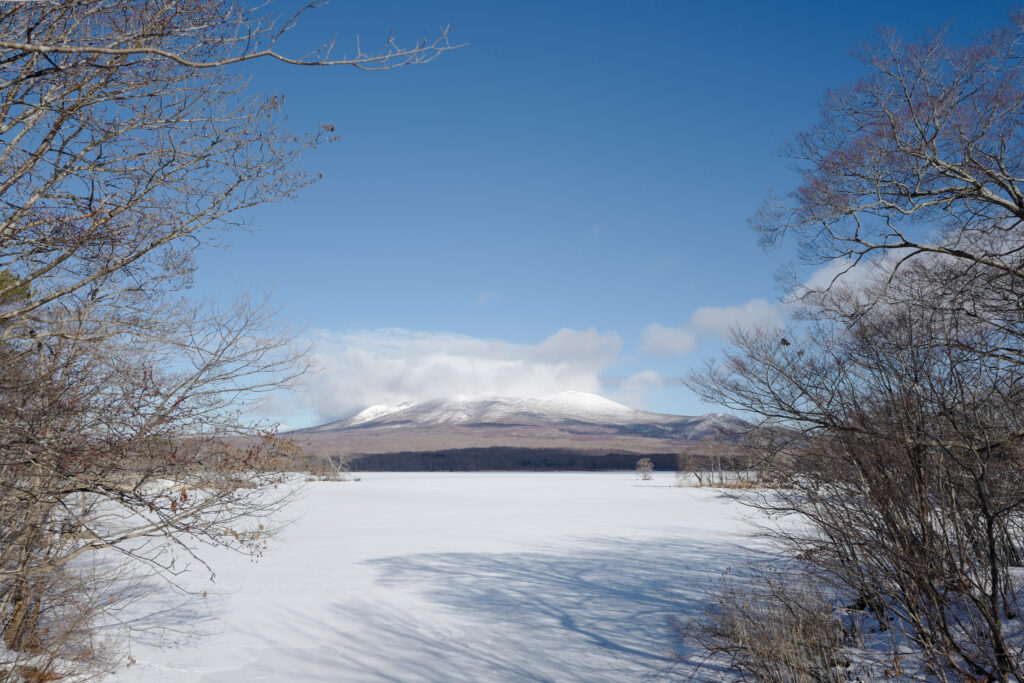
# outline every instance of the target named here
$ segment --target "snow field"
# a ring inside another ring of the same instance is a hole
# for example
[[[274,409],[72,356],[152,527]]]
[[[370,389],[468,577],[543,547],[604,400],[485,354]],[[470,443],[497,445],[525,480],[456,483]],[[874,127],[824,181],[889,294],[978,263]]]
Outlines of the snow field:
[[[182,586],[208,596],[184,594],[162,584],[133,610],[136,626],[157,624],[164,628],[133,633],[130,653],[136,662],[110,679],[126,682],[355,681],[632,681],[669,671],[673,646],[669,617],[700,608],[700,586],[743,559],[750,544],[741,508],[706,489],[676,488],[672,473],[656,473],[652,481],[640,482],[633,473],[366,473],[360,482],[311,483],[288,512],[291,521],[259,562],[224,551],[205,554],[217,574],[215,584],[199,569],[180,578]]]

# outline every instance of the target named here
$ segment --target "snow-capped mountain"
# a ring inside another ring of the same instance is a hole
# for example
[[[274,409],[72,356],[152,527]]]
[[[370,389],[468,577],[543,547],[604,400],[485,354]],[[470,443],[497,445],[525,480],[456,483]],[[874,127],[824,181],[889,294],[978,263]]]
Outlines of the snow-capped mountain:
[[[612,422],[651,421],[649,416],[660,417],[653,413],[644,413],[594,394],[569,391],[541,398],[493,398],[469,400],[436,400],[418,404],[406,403],[395,405],[374,405],[349,418],[314,428],[318,430],[353,427],[361,425],[406,424],[474,424],[529,420],[595,422]]]
[[[700,416],[681,416],[636,410],[594,394],[570,391],[538,398],[492,398],[465,400],[437,400],[414,404],[374,405],[348,418],[290,433],[319,452],[335,450],[353,453],[378,453],[491,447],[554,448],[592,451],[673,452],[699,441],[715,438],[734,439],[747,425],[743,420],[719,413]]]

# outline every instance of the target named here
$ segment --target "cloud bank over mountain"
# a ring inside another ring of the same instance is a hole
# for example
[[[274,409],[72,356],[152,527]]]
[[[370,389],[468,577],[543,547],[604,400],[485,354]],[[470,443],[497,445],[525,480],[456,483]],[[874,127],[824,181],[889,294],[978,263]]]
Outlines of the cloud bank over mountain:
[[[313,367],[290,395],[272,396],[260,414],[274,421],[282,421],[299,426],[339,419],[375,404],[419,403],[432,400],[469,399],[496,397],[538,397],[566,391],[600,394],[638,409],[648,409],[647,398],[661,388],[680,386],[687,367],[672,359],[696,351],[702,338],[724,338],[730,328],[775,327],[783,325],[786,305],[757,299],[735,306],[705,306],[696,309],[682,328],[650,323],[628,348],[618,331],[564,328],[536,343],[523,343],[451,333],[392,328],[339,331],[318,330],[311,333]]]
[[[615,332],[600,332],[594,329],[577,330],[565,328],[534,345],[478,338],[458,334],[425,332],[393,328],[344,332],[319,331],[315,334],[314,371],[305,378],[296,393],[301,404],[324,419],[338,418],[375,403],[417,402],[442,398],[471,398],[491,396],[525,397],[546,395],[568,390],[596,393],[601,391],[601,373],[617,360],[623,345],[621,337]]]

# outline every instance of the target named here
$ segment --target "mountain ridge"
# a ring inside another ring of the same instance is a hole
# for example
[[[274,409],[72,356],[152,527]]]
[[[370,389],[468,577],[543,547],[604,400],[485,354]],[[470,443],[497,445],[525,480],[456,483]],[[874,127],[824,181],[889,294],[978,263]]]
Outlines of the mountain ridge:
[[[500,397],[432,401],[371,406],[349,417],[308,428],[288,432],[283,436],[297,441],[308,451],[323,454],[345,453],[355,455],[407,452],[427,452],[471,448],[509,447],[531,449],[550,448],[589,452],[625,452],[636,453],[681,452],[710,439],[734,440],[750,425],[736,417],[720,413],[697,416],[685,416],[636,410],[597,395],[583,392],[562,392],[538,398]]]

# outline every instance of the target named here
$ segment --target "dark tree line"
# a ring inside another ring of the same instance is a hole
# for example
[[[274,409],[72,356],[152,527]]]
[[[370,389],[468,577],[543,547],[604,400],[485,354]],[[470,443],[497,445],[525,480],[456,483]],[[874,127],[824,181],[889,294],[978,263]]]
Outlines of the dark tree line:
[[[638,453],[591,453],[561,449],[539,449],[512,447],[487,447],[425,452],[404,452],[352,456],[351,469],[355,472],[382,471],[626,471],[635,469]],[[643,454],[653,461],[655,470],[675,471],[677,455],[667,454]]]

